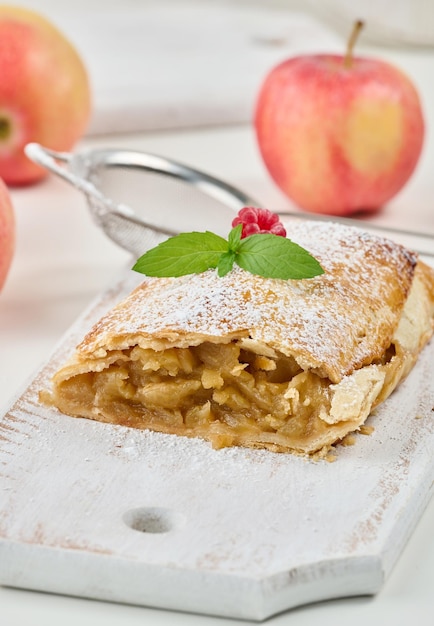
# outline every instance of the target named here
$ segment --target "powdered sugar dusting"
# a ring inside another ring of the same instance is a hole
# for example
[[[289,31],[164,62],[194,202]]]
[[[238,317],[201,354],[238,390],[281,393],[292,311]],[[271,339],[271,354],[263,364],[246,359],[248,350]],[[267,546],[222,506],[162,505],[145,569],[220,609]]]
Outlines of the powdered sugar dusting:
[[[416,257],[404,248],[390,241],[338,223],[306,221],[288,223],[288,237],[311,252],[320,262],[326,273],[312,279],[282,281],[257,277],[237,267],[223,278],[219,278],[214,270],[174,279],[147,278],[127,299],[106,316],[88,335],[80,348],[85,353],[102,346],[109,346],[112,336],[125,337],[125,346],[117,343],[117,347],[127,347],[134,336],[140,335],[143,341],[151,338],[164,340],[166,345],[185,345],[186,337],[197,343],[210,338],[230,339],[249,336],[286,354],[295,356],[302,366],[316,369],[336,382],[353,369],[371,361],[382,353],[392,337],[412,280]]]

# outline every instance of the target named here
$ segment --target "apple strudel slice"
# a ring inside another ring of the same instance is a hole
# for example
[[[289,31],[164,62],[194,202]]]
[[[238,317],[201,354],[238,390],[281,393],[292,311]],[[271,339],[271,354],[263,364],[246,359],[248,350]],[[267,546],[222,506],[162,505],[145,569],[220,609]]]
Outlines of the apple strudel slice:
[[[341,224],[294,220],[288,228],[288,237],[308,250],[321,264],[326,273],[310,279],[296,280],[265,279],[236,267],[221,279],[214,269],[178,278],[148,278],[94,326],[77,348],[70,361],[54,375],[52,389],[42,393],[42,400],[68,415],[209,440],[215,448],[237,445],[303,454],[325,454],[331,446],[363,424],[373,408],[385,400],[412,368],[420,351],[432,335],[434,322],[434,271],[406,249],[390,241]]]

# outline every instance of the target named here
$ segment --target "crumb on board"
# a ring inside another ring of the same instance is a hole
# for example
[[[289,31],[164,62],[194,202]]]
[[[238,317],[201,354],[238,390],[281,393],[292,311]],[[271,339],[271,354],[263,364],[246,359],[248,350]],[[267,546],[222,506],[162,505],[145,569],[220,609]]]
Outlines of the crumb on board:
[[[374,426],[362,425],[359,430],[360,433],[364,435],[371,435],[375,430]]]
[[[344,446],[350,446],[355,445],[356,441],[356,437],[354,436],[355,435],[350,433],[343,438],[340,443]]]

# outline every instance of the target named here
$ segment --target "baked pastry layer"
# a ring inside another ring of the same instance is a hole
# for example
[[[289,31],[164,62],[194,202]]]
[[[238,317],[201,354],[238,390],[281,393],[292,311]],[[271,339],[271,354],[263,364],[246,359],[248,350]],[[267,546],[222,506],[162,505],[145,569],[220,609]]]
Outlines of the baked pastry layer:
[[[134,427],[209,439],[215,447],[239,445],[310,454],[325,450],[364,423],[372,408],[382,402],[408,373],[434,329],[434,271],[401,246],[355,229],[332,223],[295,222],[287,229],[289,237],[310,251],[321,263],[326,273],[310,280],[286,281],[260,278],[237,268],[221,279],[214,270],[175,279],[149,278],[96,324],[78,347],[70,362],[54,375],[52,392],[43,394],[44,401],[58,407],[63,413]]]

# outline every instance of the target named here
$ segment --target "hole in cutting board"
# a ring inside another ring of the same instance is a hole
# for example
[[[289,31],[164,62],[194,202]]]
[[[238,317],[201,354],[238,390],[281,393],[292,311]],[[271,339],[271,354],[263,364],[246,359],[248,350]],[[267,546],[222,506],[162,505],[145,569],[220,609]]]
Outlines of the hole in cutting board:
[[[184,517],[180,514],[170,509],[154,507],[142,507],[140,508],[132,509],[126,512],[123,517],[123,521],[132,529],[140,532],[153,534],[164,533],[180,528],[185,522]]]

